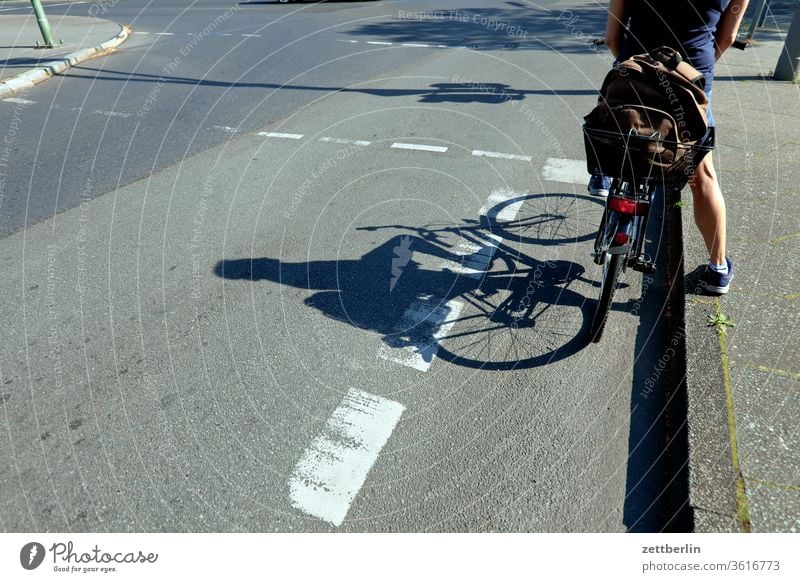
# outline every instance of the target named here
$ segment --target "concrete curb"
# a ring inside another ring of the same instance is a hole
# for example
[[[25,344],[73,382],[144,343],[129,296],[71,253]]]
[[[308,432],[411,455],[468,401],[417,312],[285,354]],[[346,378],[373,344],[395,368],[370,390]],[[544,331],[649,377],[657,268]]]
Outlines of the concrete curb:
[[[7,97],[18,91],[29,88],[53,76],[61,73],[73,66],[85,61],[105,54],[123,43],[129,36],[131,31],[127,26],[119,25],[121,30],[116,36],[94,47],[78,50],[59,59],[37,65],[35,68],[8,79],[0,82],[0,99]]]
[[[683,243],[678,274],[682,276],[682,289],[684,297],[679,323],[684,329],[685,354],[681,364],[684,370],[685,399],[687,431],[688,493],[692,531],[699,533],[732,533],[749,531],[749,521],[738,489],[741,479],[730,398],[726,355],[724,349],[724,340],[708,322],[719,310],[719,298],[702,294],[700,288],[699,273],[685,273],[686,260],[705,256],[686,242],[692,240],[692,221],[681,218],[679,224]]]

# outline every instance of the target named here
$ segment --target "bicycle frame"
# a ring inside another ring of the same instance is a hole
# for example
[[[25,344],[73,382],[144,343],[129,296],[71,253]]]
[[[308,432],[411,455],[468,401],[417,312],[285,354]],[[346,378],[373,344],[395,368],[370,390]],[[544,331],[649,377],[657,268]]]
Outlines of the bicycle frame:
[[[649,179],[636,186],[629,182],[614,177],[610,190],[600,227],[595,241],[594,262],[600,265],[605,264],[609,255],[623,255],[627,257],[623,264],[623,269],[630,267],[635,270],[645,272],[655,272],[654,262],[643,252],[651,206],[660,187],[656,180]]]

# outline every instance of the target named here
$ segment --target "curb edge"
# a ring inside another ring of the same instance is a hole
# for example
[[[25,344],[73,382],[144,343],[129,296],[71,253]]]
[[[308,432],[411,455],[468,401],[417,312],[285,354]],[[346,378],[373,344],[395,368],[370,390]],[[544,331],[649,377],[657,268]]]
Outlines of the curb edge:
[[[0,82],[0,99],[5,98],[21,90],[29,88],[65,71],[71,67],[90,59],[106,54],[126,41],[131,33],[131,29],[126,25],[119,24],[120,32],[110,39],[94,47],[83,49],[70,53],[59,59],[37,65],[35,68]]]

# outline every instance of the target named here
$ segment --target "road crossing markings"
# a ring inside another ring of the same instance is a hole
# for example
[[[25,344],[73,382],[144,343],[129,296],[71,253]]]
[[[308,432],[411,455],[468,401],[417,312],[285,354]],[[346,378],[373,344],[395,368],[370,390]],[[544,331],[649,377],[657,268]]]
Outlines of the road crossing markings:
[[[37,102],[20,98],[15,98],[11,97],[13,98],[6,98],[1,101],[3,101],[9,103],[19,104],[26,105],[34,104]]]
[[[543,168],[542,173],[545,180],[564,183],[583,185],[587,184],[590,176],[587,169],[585,160],[548,158]]]
[[[426,297],[414,302],[403,314],[399,326],[399,333],[384,337],[384,344],[379,348],[378,357],[385,360],[390,361],[425,372],[430,368],[439,349],[439,340],[447,336],[460,315],[464,303],[453,300],[444,303],[443,300],[433,297]]]
[[[298,140],[303,138],[305,136],[302,134],[297,134],[274,132],[259,132],[257,135],[265,137],[275,138],[282,139],[287,139]]]
[[[472,153],[473,156],[482,157],[499,158],[503,159],[524,161],[528,162],[532,161],[532,157],[523,155],[510,154],[495,152],[479,150],[473,150]]]
[[[448,148],[443,146],[435,146],[418,144],[400,143],[392,143],[391,148],[395,149],[414,150],[431,152],[442,153],[447,152]]]
[[[367,392],[350,388],[343,400],[330,416],[321,432],[304,452],[294,469],[288,483],[292,507],[323,520],[337,527],[342,524],[352,503],[365,481],[381,450],[385,446],[405,409],[402,404]]]

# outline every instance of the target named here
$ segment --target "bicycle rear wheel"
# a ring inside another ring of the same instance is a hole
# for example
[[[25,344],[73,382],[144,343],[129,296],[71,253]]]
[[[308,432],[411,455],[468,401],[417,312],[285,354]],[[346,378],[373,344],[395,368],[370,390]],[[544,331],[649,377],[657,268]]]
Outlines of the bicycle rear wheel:
[[[592,343],[597,343],[601,339],[608,316],[619,281],[619,277],[627,255],[621,254],[612,254],[604,265],[600,296],[593,320],[590,335]]]

